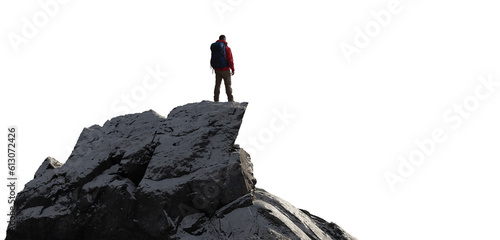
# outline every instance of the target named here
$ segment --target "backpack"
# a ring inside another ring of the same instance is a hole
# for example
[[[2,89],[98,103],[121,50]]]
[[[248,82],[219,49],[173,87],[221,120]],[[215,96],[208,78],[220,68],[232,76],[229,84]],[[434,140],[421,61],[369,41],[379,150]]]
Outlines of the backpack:
[[[220,69],[225,67],[229,67],[229,64],[225,57],[226,55],[226,51],[225,49],[226,45],[222,42],[218,41],[210,45],[211,53],[211,61],[210,61],[212,68],[216,69]]]

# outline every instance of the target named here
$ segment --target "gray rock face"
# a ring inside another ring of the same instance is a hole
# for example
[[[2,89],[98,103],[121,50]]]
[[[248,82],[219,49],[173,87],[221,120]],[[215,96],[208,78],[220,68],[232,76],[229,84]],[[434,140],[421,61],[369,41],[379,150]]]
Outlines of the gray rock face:
[[[249,154],[234,144],[248,103],[217,103],[205,101],[177,107],[165,118],[152,111],[116,117],[106,122],[102,127],[95,125],[83,130],[71,155],[64,165],[49,157],[41,164],[34,177],[18,195],[15,204],[15,224],[8,226],[6,239],[66,240],[109,239],[298,239],[355,239],[336,225],[297,208],[261,189],[255,189],[256,180],[253,176],[253,169]]]

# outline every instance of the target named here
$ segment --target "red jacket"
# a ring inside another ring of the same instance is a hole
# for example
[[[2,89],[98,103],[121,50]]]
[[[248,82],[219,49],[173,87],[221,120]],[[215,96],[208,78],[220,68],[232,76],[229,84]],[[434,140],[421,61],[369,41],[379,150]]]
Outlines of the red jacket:
[[[223,42],[225,45],[226,59],[228,62],[229,63],[229,67],[220,68],[215,70],[227,71],[231,69],[234,73],[234,65],[233,58],[231,50],[228,46],[227,42],[226,42],[222,40],[217,40],[217,42]]]

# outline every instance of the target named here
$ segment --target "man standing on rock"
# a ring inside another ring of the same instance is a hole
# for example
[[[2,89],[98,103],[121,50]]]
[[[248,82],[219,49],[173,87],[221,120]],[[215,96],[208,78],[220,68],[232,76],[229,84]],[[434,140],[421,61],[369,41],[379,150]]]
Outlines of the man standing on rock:
[[[219,101],[220,87],[222,79],[224,79],[225,90],[229,101],[234,101],[232,93],[231,82],[231,76],[234,75],[234,66],[232,54],[231,49],[227,45],[226,39],[225,35],[220,35],[218,40],[214,43],[210,47],[212,53],[211,60],[211,65],[215,72],[215,78],[214,101],[217,102]]]

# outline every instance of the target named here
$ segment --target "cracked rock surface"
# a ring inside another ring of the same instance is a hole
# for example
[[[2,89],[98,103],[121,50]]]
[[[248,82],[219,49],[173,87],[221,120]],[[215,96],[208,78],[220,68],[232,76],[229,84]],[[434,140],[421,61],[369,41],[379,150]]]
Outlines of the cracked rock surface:
[[[43,161],[33,178],[18,195],[15,204],[15,224],[9,225],[6,239],[66,240],[109,239],[321,239],[355,239],[334,223],[330,223],[304,210],[300,210],[262,189],[255,188],[256,180],[253,176],[253,169],[249,154],[234,144],[248,103],[217,103],[205,101],[177,107],[165,118],[151,110],[142,113],[119,116],[108,121],[102,126],[95,125],[83,130],[71,155],[64,164],[50,157]]]

